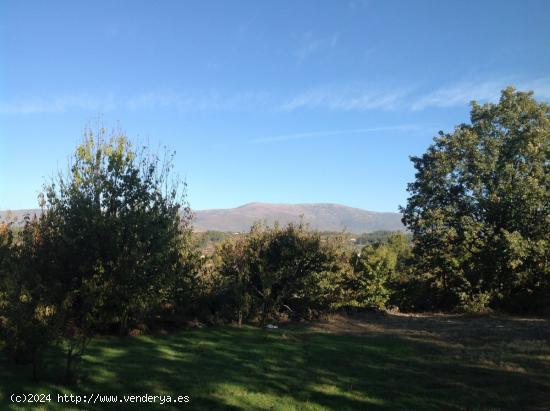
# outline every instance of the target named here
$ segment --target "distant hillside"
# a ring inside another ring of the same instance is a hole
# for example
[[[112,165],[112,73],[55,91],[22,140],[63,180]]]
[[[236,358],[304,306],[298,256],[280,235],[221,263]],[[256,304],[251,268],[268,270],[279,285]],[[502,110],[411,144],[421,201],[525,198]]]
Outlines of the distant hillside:
[[[302,214],[304,223],[309,223],[310,227],[323,231],[340,231],[344,229],[353,233],[359,233],[383,230],[391,231],[404,230],[399,213],[383,212],[373,212],[336,204],[284,204],[250,203],[239,207],[230,209],[217,209],[196,211],[193,224],[196,230],[212,230],[236,232],[247,231],[254,221],[266,220],[269,225],[276,221],[282,224],[299,221]]]
[[[25,216],[28,215],[32,218],[35,214],[36,215],[40,214],[40,209],[20,209],[16,210],[8,210],[0,211],[0,221],[7,221],[5,220],[14,221],[17,223],[22,223]]]
[[[199,231],[214,230],[226,232],[241,232],[248,231],[253,222],[264,219],[269,225],[277,221],[282,224],[301,221],[299,216],[303,216],[303,221],[309,224],[311,228],[323,231],[340,231],[344,229],[352,233],[359,233],[383,230],[388,231],[404,230],[399,213],[385,212],[376,212],[335,204],[285,204],[251,203],[239,207],[230,209],[195,210],[193,224],[195,230]],[[11,211],[11,215],[21,221],[26,213],[34,214],[40,211],[36,209],[32,210],[17,210]],[[0,220],[6,219],[7,211],[0,211]]]

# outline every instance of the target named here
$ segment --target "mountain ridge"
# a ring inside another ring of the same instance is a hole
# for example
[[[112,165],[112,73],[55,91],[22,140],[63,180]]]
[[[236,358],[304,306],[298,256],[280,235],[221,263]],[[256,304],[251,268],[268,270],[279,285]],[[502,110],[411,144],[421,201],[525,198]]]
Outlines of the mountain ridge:
[[[240,232],[247,231],[254,221],[262,220],[272,225],[276,220],[283,225],[292,222],[302,221],[308,224],[311,228],[323,231],[340,231],[344,230],[355,233],[369,232],[382,230],[393,231],[406,230],[401,221],[401,214],[389,212],[375,212],[333,203],[325,203],[281,204],[271,203],[253,202],[229,209],[219,209],[199,210],[194,212],[194,228],[199,231],[210,230]]]
[[[345,230],[352,233],[360,233],[384,230],[389,231],[404,231],[400,213],[371,211],[334,203],[303,203],[299,204],[277,203],[251,202],[232,208],[223,208],[199,210],[193,210],[193,227],[195,231],[203,231],[212,230],[228,232],[246,232],[255,221],[264,221],[268,224],[272,224],[276,221],[283,225],[293,222],[304,222],[314,229],[322,231],[341,231]],[[23,209],[10,211],[13,217],[21,220],[25,214],[38,214],[40,209]],[[0,211],[0,220],[6,220],[8,211]]]

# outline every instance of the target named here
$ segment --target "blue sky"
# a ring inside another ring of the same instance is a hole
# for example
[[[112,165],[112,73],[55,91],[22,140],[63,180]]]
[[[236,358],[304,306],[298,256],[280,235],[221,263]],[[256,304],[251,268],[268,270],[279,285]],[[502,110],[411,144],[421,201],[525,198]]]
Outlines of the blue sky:
[[[176,151],[176,170],[187,179],[190,205],[195,209],[232,207],[253,201],[294,203],[313,202],[335,202],[377,211],[395,211],[407,201],[406,184],[415,177],[408,156],[422,154],[438,130],[451,131],[454,125],[468,120],[469,100],[496,101],[501,89],[511,83],[522,89],[532,89],[539,99],[550,100],[550,1],[195,1],[4,1],[0,2],[0,209],[36,208],[36,197],[44,181],[63,165],[81,138],[82,129],[100,118],[107,127],[119,124],[132,138],[156,148],[165,145]]]

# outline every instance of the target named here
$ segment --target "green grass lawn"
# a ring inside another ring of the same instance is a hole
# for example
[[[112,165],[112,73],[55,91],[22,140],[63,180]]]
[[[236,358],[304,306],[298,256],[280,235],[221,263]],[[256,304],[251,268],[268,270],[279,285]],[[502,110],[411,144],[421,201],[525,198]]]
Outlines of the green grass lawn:
[[[395,410],[452,410],[467,409],[550,410],[550,322],[546,320],[524,320],[505,318],[467,318],[447,316],[428,316],[420,317],[371,315],[357,319],[336,318],[327,323],[308,327],[296,326],[267,330],[250,327],[221,327],[183,331],[163,336],[117,337],[99,337],[93,340],[81,366],[82,379],[78,386],[68,388],[54,382],[63,370],[50,364],[46,381],[32,383],[30,367],[10,365],[4,356],[0,357],[0,410],[40,409],[36,407],[11,405],[7,400],[11,393],[49,393],[56,398],[58,393],[91,394],[145,394],[190,395],[191,403],[174,405],[147,404],[95,405],[57,405],[54,401],[42,409],[137,409],[158,410],[185,409],[212,410],[362,410],[366,409]]]

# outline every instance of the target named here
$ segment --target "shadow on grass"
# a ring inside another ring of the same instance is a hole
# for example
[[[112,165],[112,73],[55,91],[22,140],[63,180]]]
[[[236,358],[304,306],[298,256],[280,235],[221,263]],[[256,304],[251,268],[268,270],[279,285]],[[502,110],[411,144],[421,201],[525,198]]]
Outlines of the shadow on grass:
[[[0,362],[0,391],[4,401],[11,392],[31,392],[72,393],[84,395],[94,393],[120,395],[189,395],[192,401],[188,404],[132,404],[130,409],[159,410],[180,409],[219,410],[311,410],[482,409],[548,409],[550,385],[547,362],[538,362],[526,356],[521,370],[507,370],[491,362],[464,361],[464,353],[475,352],[478,347],[463,347],[459,350],[424,340],[419,341],[394,335],[352,335],[315,332],[299,329],[264,330],[248,327],[239,328],[223,327],[182,332],[160,337],[99,338],[93,341],[82,363],[82,381],[78,388],[63,387],[51,382],[31,383],[29,368],[11,366],[2,358]],[[117,409],[104,406],[81,405],[78,409]],[[53,403],[47,409],[70,409]],[[59,375],[60,370],[53,366],[49,374]],[[11,405],[9,409],[22,409]]]

